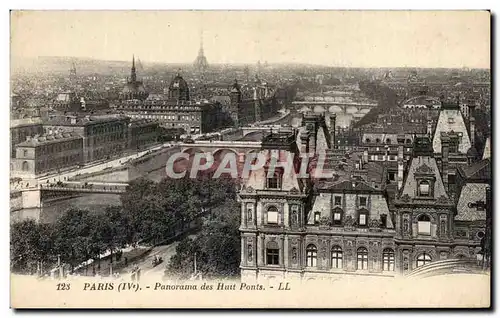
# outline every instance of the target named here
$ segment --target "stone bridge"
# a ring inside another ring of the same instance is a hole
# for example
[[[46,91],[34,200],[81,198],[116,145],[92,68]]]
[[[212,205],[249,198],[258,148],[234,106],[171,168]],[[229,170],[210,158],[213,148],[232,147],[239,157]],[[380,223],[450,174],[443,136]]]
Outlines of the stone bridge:
[[[238,156],[243,156],[248,153],[256,153],[260,151],[261,147],[261,141],[196,141],[193,143],[183,143],[179,144],[182,153],[186,153],[193,157],[195,153],[211,153],[215,157],[223,154],[229,152],[235,153]]]
[[[296,111],[301,112],[305,112],[324,113],[326,112],[338,114],[365,114],[369,112],[372,108],[378,107],[378,104],[373,103],[346,103],[323,101],[292,101],[292,106]]]

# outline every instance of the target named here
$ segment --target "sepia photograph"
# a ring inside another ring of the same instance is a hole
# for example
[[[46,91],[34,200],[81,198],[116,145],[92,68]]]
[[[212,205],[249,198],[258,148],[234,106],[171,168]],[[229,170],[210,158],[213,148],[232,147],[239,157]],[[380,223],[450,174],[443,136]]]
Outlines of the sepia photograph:
[[[359,309],[418,308],[492,308],[492,187],[491,12],[486,10],[396,11],[343,10],[144,10],[10,10],[10,91],[10,160],[10,308],[213,308]]]

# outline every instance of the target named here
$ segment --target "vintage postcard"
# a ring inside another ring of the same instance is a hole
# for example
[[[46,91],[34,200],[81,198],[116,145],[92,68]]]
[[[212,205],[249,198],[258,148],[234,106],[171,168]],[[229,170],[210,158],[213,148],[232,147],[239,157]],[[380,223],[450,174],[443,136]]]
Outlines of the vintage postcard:
[[[11,308],[489,308],[491,304],[492,204],[490,27],[492,14],[487,11],[11,11],[10,164],[10,236]]]

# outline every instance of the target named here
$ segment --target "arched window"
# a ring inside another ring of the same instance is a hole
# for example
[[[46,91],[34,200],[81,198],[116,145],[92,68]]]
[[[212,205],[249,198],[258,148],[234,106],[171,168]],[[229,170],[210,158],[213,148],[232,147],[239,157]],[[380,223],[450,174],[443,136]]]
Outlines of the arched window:
[[[338,268],[336,269],[343,268],[343,263],[342,265],[343,259],[343,255],[342,248],[339,246],[334,246],[331,251],[332,268]]]
[[[391,139],[389,138],[387,138],[386,141],[387,144],[391,144]]]
[[[419,255],[418,254],[416,265],[417,268],[421,266],[425,265],[431,262],[432,260],[431,256],[425,252]]]
[[[27,161],[23,161],[22,164],[22,170],[24,171],[28,171],[29,169],[29,163]]]
[[[357,251],[357,269],[360,270],[366,270],[368,267],[368,251],[366,248],[362,247],[359,247]]]
[[[419,196],[430,196],[431,192],[430,191],[430,182],[426,180],[421,180],[419,184]]]
[[[267,210],[267,223],[270,224],[277,224],[278,222],[278,210],[276,206],[270,206]]]
[[[383,270],[386,271],[394,271],[395,258],[394,254],[394,250],[388,248],[383,250]]]
[[[431,233],[430,224],[431,226],[430,217],[424,214],[418,217],[418,234],[421,235],[430,235]]]
[[[378,138],[377,137],[375,141],[377,142],[375,143],[380,143],[381,140]]]
[[[366,143],[370,143],[371,141],[370,137],[369,139],[368,137],[366,140]]]
[[[315,245],[311,244],[307,246],[306,251],[306,256],[307,266],[310,267],[316,267],[317,265],[317,249]]]
[[[343,211],[342,209],[337,207],[333,211],[333,225],[342,225]]]

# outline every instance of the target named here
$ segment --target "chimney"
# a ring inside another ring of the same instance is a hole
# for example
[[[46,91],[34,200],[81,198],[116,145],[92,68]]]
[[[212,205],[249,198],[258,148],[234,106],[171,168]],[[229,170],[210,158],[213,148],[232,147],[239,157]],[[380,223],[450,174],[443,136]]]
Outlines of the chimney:
[[[448,191],[448,174],[449,152],[449,147],[450,139],[447,133],[443,132],[442,134],[441,132],[441,138],[442,166],[442,177],[444,186],[446,191]]]
[[[404,145],[399,145],[398,148],[398,165],[397,178],[398,190],[400,190],[402,188],[403,184],[404,174],[403,176],[404,158]]]
[[[332,150],[337,148],[336,141],[336,114],[330,114],[330,119],[329,117],[330,125],[330,138]]]

